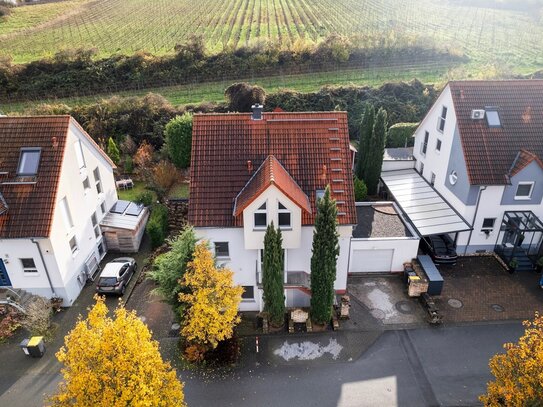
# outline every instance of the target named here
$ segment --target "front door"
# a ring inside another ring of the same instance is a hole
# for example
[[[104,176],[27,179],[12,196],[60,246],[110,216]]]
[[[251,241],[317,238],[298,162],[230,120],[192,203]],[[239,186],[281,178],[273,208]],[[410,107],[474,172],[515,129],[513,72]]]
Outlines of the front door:
[[[6,269],[4,263],[2,259],[0,259],[0,286],[11,286],[11,283]]]

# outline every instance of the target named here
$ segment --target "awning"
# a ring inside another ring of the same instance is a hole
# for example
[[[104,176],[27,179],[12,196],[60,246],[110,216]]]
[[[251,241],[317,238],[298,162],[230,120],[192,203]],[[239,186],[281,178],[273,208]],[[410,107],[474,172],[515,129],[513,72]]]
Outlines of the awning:
[[[421,236],[450,233],[471,230],[471,227],[437,191],[418,173],[413,169],[404,169],[406,170],[389,171],[381,173],[381,179],[392,195],[398,205]]]

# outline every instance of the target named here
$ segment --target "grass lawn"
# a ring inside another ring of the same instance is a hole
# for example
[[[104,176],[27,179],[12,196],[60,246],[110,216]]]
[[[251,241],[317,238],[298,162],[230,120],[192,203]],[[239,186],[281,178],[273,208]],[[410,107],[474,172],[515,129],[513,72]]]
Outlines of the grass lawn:
[[[188,198],[189,196],[189,184],[187,183],[179,183],[181,184],[174,185],[168,194],[168,198],[172,199],[181,198]]]
[[[118,196],[120,200],[133,201],[137,200],[138,196],[144,192],[149,192],[153,194],[154,200],[156,200],[156,196],[155,192],[150,190],[146,188],[145,182],[141,181],[134,181],[134,187],[131,189],[124,189],[126,190],[120,189],[118,191]]]

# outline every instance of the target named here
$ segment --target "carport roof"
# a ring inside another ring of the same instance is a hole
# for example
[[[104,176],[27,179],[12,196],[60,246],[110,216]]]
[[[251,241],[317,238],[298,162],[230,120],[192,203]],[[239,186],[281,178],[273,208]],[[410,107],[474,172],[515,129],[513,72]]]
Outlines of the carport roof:
[[[398,205],[421,236],[425,236],[437,234],[443,234],[471,230],[471,227],[437,191],[418,173],[413,169],[405,169],[407,170],[389,171],[381,174],[381,179],[391,193]]]

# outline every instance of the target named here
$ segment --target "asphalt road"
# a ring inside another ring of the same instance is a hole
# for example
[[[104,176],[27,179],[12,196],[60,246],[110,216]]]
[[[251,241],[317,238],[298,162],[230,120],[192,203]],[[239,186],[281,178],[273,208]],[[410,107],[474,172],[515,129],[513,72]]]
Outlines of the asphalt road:
[[[320,360],[270,365],[248,366],[236,374],[208,378],[193,374],[184,376],[186,400],[190,406],[354,406],[463,406],[478,405],[477,396],[484,392],[487,381],[491,378],[488,367],[488,360],[494,354],[502,350],[502,343],[516,341],[523,331],[521,323],[502,323],[504,324],[420,329],[405,331],[386,331],[357,360],[333,362]],[[351,346],[356,347],[356,333],[352,333]]]
[[[489,378],[488,359],[501,350],[503,342],[516,341],[523,331],[520,322],[471,326],[432,328],[409,330],[386,331],[376,338],[360,332],[345,332],[340,334],[306,336],[302,338],[274,336],[261,339],[261,354],[254,354],[252,340],[248,340],[243,367],[224,373],[211,375],[192,372],[180,372],[185,385],[185,395],[189,406],[263,406],[380,406],[462,406],[477,405],[477,396],[483,392]],[[53,358],[33,360],[13,351],[0,367],[0,387],[4,393],[0,396],[0,406],[43,406],[44,395],[53,393],[59,380],[59,366]],[[286,341],[312,341],[324,344],[333,339],[343,347],[337,361],[329,356],[307,361],[291,360],[282,362],[272,351]],[[164,338],[160,341],[162,350],[166,355],[175,353],[176,338]]]

